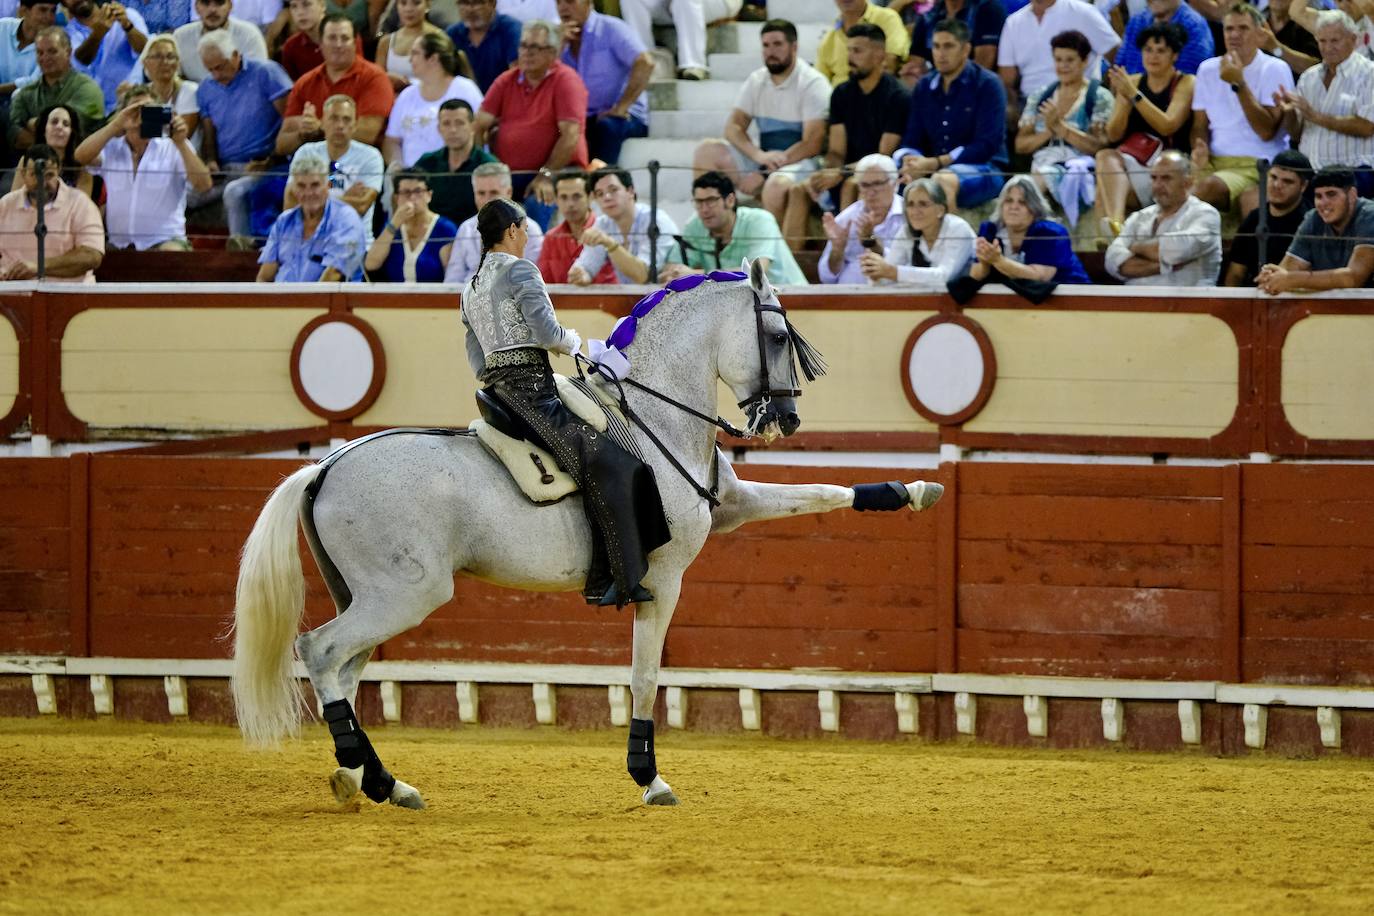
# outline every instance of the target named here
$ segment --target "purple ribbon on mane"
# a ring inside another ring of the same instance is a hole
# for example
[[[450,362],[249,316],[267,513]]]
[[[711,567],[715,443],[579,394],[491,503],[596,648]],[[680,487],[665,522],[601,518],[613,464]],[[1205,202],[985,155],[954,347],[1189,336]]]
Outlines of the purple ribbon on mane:
[[[605,343],[607,348],[613,348],[622,351],[633,341],[637,331],[638,320],[646,315],[671,292],[684,292],[694,288],[709,280],[715,282],[732,282],[746,280],[747,274],[736,271],[714,271],[706,275],[698,274],[685,276],[669,282],[665,287],[643,297],[632,309],[629,315],[619,321]]]

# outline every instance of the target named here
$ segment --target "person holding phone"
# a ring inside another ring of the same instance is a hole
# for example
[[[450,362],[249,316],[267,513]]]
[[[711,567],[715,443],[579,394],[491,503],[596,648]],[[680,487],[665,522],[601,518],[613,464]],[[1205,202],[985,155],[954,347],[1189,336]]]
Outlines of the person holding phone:
[[[167,106],[159,105],[150,86],[140,85],[127,88],[120,100],[120,111],[104,126],[82,141],[75,151],[76,160],[106,181],[106,222],[111,247],[145,250],[190,250],[185,228],[187,186],[203,192],[213,185],[210,172],[189,143],[186,121]]]

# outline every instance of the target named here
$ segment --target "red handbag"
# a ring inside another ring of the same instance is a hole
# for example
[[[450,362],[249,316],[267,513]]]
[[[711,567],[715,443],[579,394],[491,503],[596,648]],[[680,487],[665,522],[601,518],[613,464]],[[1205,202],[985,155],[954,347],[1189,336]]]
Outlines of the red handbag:
[[[1117,147],[1118,152],[1131,157],[1144,166],[1150,166],[1163,149],[1165,141],[1154,135],[1143,131],[1134,133],[1124,139]]]

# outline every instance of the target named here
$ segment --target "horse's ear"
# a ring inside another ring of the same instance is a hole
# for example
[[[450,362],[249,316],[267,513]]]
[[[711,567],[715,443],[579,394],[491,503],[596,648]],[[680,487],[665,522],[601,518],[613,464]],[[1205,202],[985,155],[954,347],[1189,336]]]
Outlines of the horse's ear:
[[[765,301],[773,296],[773,291],[766,274],[767,259],[757,258],[751,262],[746,258],[742,266],[744,270],[748,275],[750,284],[758,295],[761,301]]]

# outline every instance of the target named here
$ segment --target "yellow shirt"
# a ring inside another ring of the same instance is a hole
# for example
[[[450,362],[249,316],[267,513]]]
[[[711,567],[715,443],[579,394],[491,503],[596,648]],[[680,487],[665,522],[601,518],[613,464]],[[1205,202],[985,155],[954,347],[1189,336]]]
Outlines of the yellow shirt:
[[[848,80],[847,39],[841,20],[837,19],[834,28],[827,33],[819,46],[816,67],[829,81],[833,88]],[[887,37],[886,51],[900,62],[908,57],[910,39],[899,14],[891,10],[868,3],[859,22],[874,24],[882,28]]]

